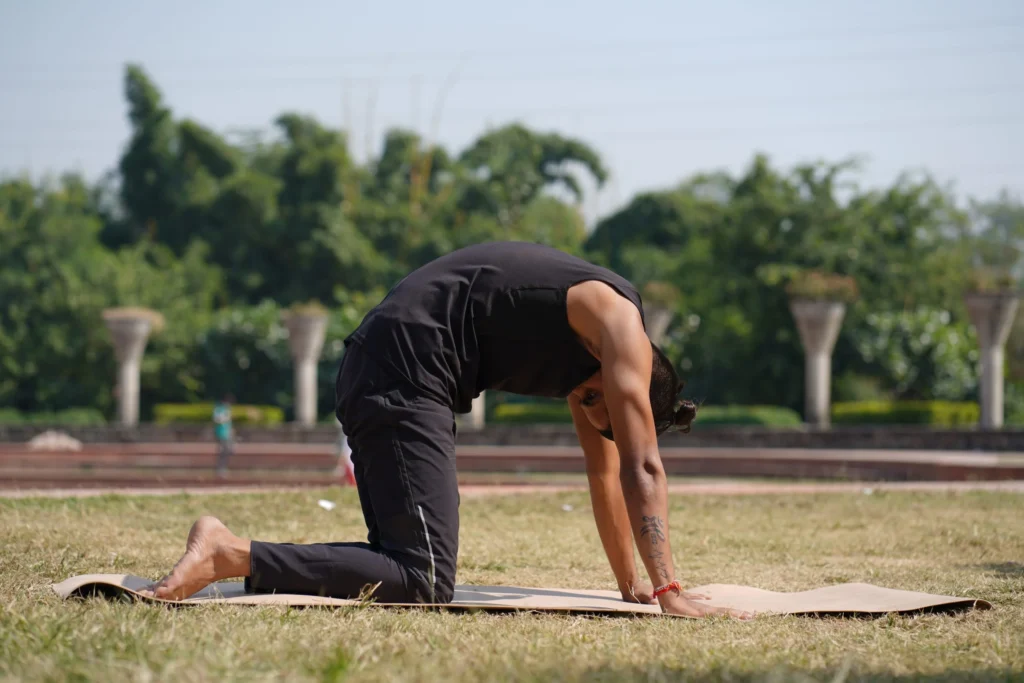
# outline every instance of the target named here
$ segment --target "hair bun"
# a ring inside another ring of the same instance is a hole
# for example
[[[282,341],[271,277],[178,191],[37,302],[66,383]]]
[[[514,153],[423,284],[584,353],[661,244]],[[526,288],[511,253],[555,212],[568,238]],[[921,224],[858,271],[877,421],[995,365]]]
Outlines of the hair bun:
[[[697,408],[693,401],[687,400],[683,400],[674,414],[674,423],[678,429],[684,433],[689,433],[691,428],[691,424],[697,413]]]

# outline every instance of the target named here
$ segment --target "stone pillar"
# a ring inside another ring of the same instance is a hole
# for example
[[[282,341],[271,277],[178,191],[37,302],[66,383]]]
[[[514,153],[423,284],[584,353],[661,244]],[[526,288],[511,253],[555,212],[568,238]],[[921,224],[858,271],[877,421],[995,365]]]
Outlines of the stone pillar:
[[[138,424],[140,391],[140,374],[141,362],[150,333],[157,318],[156,314],[148,314],[127,309],[108,309],[103,312],[104,321],[111,335],[118,364],[118,377],[117,388],[119,408],[119,423],[124,426],[134,426]]]
[[[971,321],[976,330],[980,347],[982,371],[980,388],[981,408],[981,426],[985,429],[997,429],[1002,427],[1004,415],[1003,393],[1004,389],[1004,349],[1018,308],[1019,298],[1015,292],[1000,293],[976,293],[966,295],[965,301]]]
[[[660,347],[673,317],[673,311],[668,308],[656,305],[645,306],[645,313],[646,325],[649,338],[655,345]]]
[[[317,418],[317,400],[318,394],[317,369],[326,334],[327,316],[321,313],[304,313],[288,313],[284,319],[289,335],[289,347],[294,365],[295,421],[304,426],[315,426]]]
[[[831,372],[831,358],[845,312],[845,304],[839,302],[804,300],[791,300],[790,305],[805,353],[805,422],[821,429],[830,426]]]

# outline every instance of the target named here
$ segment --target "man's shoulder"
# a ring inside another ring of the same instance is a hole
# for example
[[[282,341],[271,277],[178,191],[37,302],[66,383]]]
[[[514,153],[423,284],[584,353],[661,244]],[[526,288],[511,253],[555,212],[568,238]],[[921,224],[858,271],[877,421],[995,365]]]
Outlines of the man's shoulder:
[[[632,287],[624,287],[618,283],[614,283],[596,279],[581,282],[570,287],[567,293],[567,300],[570,306],[574,304],[589,308],[596,312],[612,315],[631,314],[638,311],[638,302],[633,300],[632,295],[634,291]]]

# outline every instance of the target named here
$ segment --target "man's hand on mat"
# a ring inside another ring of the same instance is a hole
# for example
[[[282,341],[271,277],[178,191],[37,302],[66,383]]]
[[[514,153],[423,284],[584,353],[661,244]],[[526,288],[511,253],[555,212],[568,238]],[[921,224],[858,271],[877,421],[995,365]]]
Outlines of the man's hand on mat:
[[[620,590],[623,600],[630,603],[651,604],[656,604],[657,601],[653,594],[654,590],[653,586],[649,583],[641,581],[637,581],[623,589]]]
[[[742,620],[748,620],[753,619],[754,613],[733,609],[717,607],[699,603],[685,597],[690,594],[679,594],[671,592],[664,595],[661,604],[665,613],[699,618],[717,616],[727,616]]]
[[[191,528],[184,554],[169,574],[148,589],[139,592],[145,596],[174,601],[183,600],[218,580],[250,575],[249,554],[250,542],[234,535],[217,518],[206,516],[200,518]]]

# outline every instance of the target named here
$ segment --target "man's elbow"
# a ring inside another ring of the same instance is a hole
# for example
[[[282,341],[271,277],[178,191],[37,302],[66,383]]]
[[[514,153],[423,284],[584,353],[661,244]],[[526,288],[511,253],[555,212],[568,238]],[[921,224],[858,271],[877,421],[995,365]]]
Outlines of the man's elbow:
[[[620,479],[624,491],[644,493],[652,492],[658,483],[666,477],[660,458],[652,454],[635,458],[631,458],[627,461],[622,462],[620,472]]]

